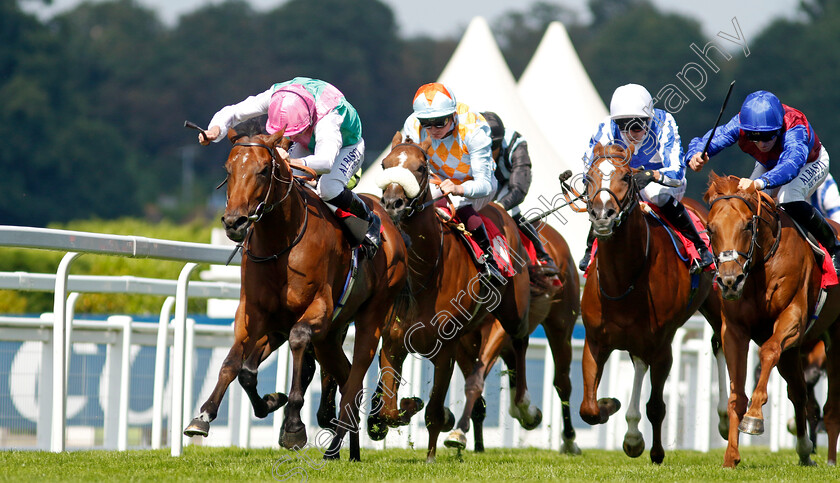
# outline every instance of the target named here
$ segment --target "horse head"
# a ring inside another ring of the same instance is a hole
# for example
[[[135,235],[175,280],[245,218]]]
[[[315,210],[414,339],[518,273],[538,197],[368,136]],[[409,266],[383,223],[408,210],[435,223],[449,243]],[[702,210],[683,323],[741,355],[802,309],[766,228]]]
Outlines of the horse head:
[[[596,237],[606,239],[612,237],[615,230],[638,203],[638,188],[633,180],[634,170],[629,167],[629,162],[633,152],[633,146],[626,150],[619,145],[613,144],[605,146],[598,143],[594,148],[592,161],[586,175],[586,196],[587,210]]]
[[[232,128],[227,135],[233,145],[225,165],[227,188],[227,200],[225,212],[221,219],[228,238],[235,242],[242,242],[252,224],[259,221],[264,214],[269,212],[287,197],[292,187],[291,167],[280,159],[277,148],[289,149],[291,142],[288,138],[284,138],[282,130],[271,135],[259,134],[251,136],[238,135]]]
[[[424,204],[430,196],[429,186],[430,170],[428,163],[428,150],[432,142],[429,138],[419,144],[415,143],[410,139],[403,140],[401,133],[397,132],[392,140],[391,152],[382,161],[383,170],[377,180],[377,184],[383,191],[381,202],[394,222],[398,223],[404,217],[409,217],[416,212],[425,208]]]
[[[770,250],[766,255],[765,261],[772,255],[773,249],[776,245],[772,240],[766,241],[762,238],[760,220],[769,226],[770,222],[761,217],[761,206],[770,205],[766,209],[776,214],[776,223],[777,229],[781,227],[775,207],[775,203],[766,195],[755,190],[752,184],[745,192],[738,189],[739,178],[735,176],[718,177],[713,171],[710,175],[709,186],[703,198],[710,206],[707,229],[710,237],[712,250],[716,258],[718,272],[715,280],[724,299],[735,300],[741,297],[749,270],[754,267],[756,251],[762,247]],[[773,237],[772,233],[768,232],[764,237]]]

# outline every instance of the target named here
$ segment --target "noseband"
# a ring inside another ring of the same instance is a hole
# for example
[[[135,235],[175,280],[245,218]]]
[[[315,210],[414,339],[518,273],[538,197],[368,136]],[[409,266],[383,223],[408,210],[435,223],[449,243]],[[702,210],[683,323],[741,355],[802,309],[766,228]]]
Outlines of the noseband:
[[[736,250],[724,250],[717,255],[713,253],[718,267],[723,263],[733,261],[740,265],[745,277],[753,265],[753,258],[756,248],[761,246],[758,242],[758,222],[762,221],[769,224],[770,222],[761,217],[760,211],[762,202],[760,194],[759,200],[755,211],[749,200],[741,196],[735,195],[725,195],[717,198],[710,203],[710,210],[719,200],[734,199],[739,200],[746,204],[753,216],[748,224],[751,234],[751,238],[750,247],[747,253]],[[774,254],[780,244],[781,234],[781,223],[779,217],[778,210],[775,213],[775,219],[777,227],[773,245],[765,256],[762,264],[766,263]],[[745,259],[743,264],[739,262],[739,256]]]
[[[417,196],[413,197],[407,197],[409,201],[406,206],[406,218],[410,217],[417,213],[422,211],[435,201],[434,200],[419,205],[421,196],[424,193],[428,190],[431,174],[428,161],[428,155],[419,145],[411,143],[401,143],[393,147],[396,148],[402,146],[412,147],[420,151],[423,156],[425,167],[426,165],[426,175],[424,178]]]

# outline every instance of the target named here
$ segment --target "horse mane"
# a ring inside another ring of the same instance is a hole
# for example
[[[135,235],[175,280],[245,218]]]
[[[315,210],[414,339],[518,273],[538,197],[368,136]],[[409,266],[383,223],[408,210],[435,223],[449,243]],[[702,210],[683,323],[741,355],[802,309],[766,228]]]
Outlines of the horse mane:
[[[268,115],[263,115],[249,119],[240,123],[233,127],[233,130],[237,133],[233,139],[234,141],[244,137],[251,137],[262,134],[266,135],[270,134],[266,131],[265,127]]]
[[[713,170],[710,174],[707,189],[703,197],[704,201],[708,204],[715,199],[721,196],[734,195],[739,193],[746,198],[751,199],[752,195],[738,189],[739,177],[733,175],[723,176],[718,176]]]

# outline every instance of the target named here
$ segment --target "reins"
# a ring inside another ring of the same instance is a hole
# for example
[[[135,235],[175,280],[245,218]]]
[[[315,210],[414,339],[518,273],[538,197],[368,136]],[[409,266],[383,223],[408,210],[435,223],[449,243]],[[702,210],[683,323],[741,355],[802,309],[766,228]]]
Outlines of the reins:
[[[724,250],[718,255],[714,255],[718,266],[722,263],[733,261],[740,265],[745,276],[752,267],[753,257],[755,253],[755,247],[762,248],[758,241],[758,222],[762,221],[768,224],[772,223],[761,216],[761,208],[764,202],[769,203],[773,203],[772,198],[767,194],[761,191],[757,191],[758,197],[755,210],[749,200],[742,196],[736,195],[723,195],[713,200],[710,205],[710,209],[716,203],[721,200],[737,199],[743,202],[753,214],[750,223],[751,239],[749,251],[746,253],[736,250]],[[777,228],[773,244],[761,263],[763,264],[770,260],[778,248],[781,238],[781,223],[778,211],[773,211]],[[745,261],[742,265],[738,260],[739,257],[743,257]]]

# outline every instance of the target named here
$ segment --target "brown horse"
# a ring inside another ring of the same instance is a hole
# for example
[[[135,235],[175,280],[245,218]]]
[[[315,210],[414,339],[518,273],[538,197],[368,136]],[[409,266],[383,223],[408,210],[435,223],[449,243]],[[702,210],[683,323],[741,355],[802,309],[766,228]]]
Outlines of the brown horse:
[[[671,343],[676,330],[699,308],[713,326],[719,327],[719,301],[713,296],[709,297],[713,282],[712,271],[699,273],[694,286],[689,269],[674,249],[669,235],[662,225],[649,219],[643,213],[639,203],[639,189],[633,177],[634,171],[627,165],[633,150],[626,151],[617,145],[596,145],[591,166],[587,173],[587,208],[598,244],[583,293],[581,308],[586,334],[582,362],[584,394],[580,410],[581,417],[589,424],[602,424],[621,407],[617,399],[607,398],[595,401],[604,366],[613,350],[625,350],[630,354],[635,370],[633,391],[626,415],[628,430],[624,437],[623,449],[628,456],[639,457],[644,449],[644,441],[638,426],[642,416],[639,407],[642,378],[650,367],[650,398],[647,404],[647,416],[652,426],[653,443],[650,452],[651,461],[660,465],[665,457],[662,442],[662,423],[665,416],[663,389],[672,364]]]
[[[397,392],[403,361],[410,352],[429,359],[434,365],[434,380],[425,414],[429,438],[427,461],[434,462],[439,432],[452,430],[455,422],[454,416],[444,403],[454,367],[459,337],[473,328],[491,311],[499,320],[506,331],[514,337],[517,350],[524,354],[527,344],[529,293],[529,276],[523,270],[502,282],[491,282],[482,277],[461,237],[450,224],[444,223],[430,206],[433,201],[430,189],[430,171],[427,161],[428,140],[419,145],[408,140],[404,143],[401,134],[397,133],[393,138],[391,151],[382,161],[384,172],[379,184],[383,189],[382,203],[407,240],[410,276],[408,282],[414,302],[411,312],[394,319],[383,333],[383,342],[380,360],[381,375],[374,402],[375,407],[368,419],[368,434],[375,440],[384,438],[389,427],[404,425],[423,407],[418,398],[403,399],[397,408]],[[492,204],[480,211],[498,226],[509,242],[511,258],[524,261],[528,259],[519,239],[518,229],[513,219],[500,206]]]
[[[529,315],[529,334],[542,324],[552,352],[555,367],[554,386],[562,402],[563,424],[562,452],[570,454],[580,454],[580,450],[574,442],[575,436],[569,403],[571,392],[570,368],[572,357],[571,337],[580,309],[580,286],[578,274],[567,243],[560,233],[545,223],[540,226],[531,225],[538,231],[545,242],[545,247],[559,268],[558,285],[537,286],[532,281],[532,294]],[[525,377],[519,377],[516,367],[524,367],[524,361],[517,361],[512,340],[493,316],[489,315],[479,328],[459,338],[460,348],[456,354],[456,359],[465,379],[465,394],[467,400],[464,411],[455,428],[443,443],[450,447],[465,448],[471,418],[475,428],[475,451],[484,451],[482,427],[485,414],[485,406],[482,396],[485,380],[500,355],[508,368],[510,389],[517,388],[511,394],[510,415],[518,419],[525,429],[534,429],[540,421],[533,412],[535,408],[531,406]],[[466,412],[466,407],[473,407],[471,412]]]
[[[708,225],[714,251],[718,260],[717,284],[724,299],[722,333],[723,347],[731,381],[729,401],[730,432],[723,466],[734,467],[741,461],[738,447],[739,431],[760,435],[763,431],[762,407],[767,401],[767,385],[771,370],[776,366],[788,385],[788,396],[794,406],[798,454],[802,465],[814,464],[810,457],[812,445],[806,433],[806,392],[800,347],[828,331],[832,342],[827,349],[828,399],[825,406],[824,420],[829,439],[828,462],[835,465],[837,437],[840,432],[840,356],[838,349],[840,330],[840,286],[831,287],[817,319],[813,320],[820,295],[820,268],[807,241],[798,233],[790,217],[778,208],[769,196],[754,189],[738,191],[738,177],[719,177],[712,172],[705,199],[711,206]],[[761,372],[748,407],[744,386],[748,346],[750,338],[760,345]]]
[[[286,396],[276,393],[261,397],[257,391],[257,368],[271,353],[288,339],[292,355],[293,375],[279,443],[289,449],[306,447],[307,437],[300,415],[304,392],[315,370],[311,359],[307,360],[306,352],[310,347],[323,369],[335,379],[341,391],[339,418],[325,458],[338,458],[343,436],[350,431],[350,460],[359,460],[358,403],[364,376],[374,356],[384,322],[391,314],[396,297],[406,282],[405,248],[399,233],[375,200],[369,197],[366,201],[383,219],[382,247],[373,259],[360,261],[347,297],[341,298],[351,267],[353,250],[342,231],[341,224],[315,193],[294,178],[292,167],[277,156],[276,147],[288,149],[290,141],[281,134],[241,136],[231,130],[228,135],[233,145],[225,166],[227,173],[227,205],[222,220],[229,238],[242,244],[244,252],[241,268],[242,284],[240,302],[235,317],[233,345],[221,368],[218,383],[199,414],[184,431],[188,435],[206,435],[229,385],[236,376],[248,395],[258,417],[263,417],[283,405]],[[342,342],[351,319],[355,321],[356,333],[352,366],[342,350]]]

